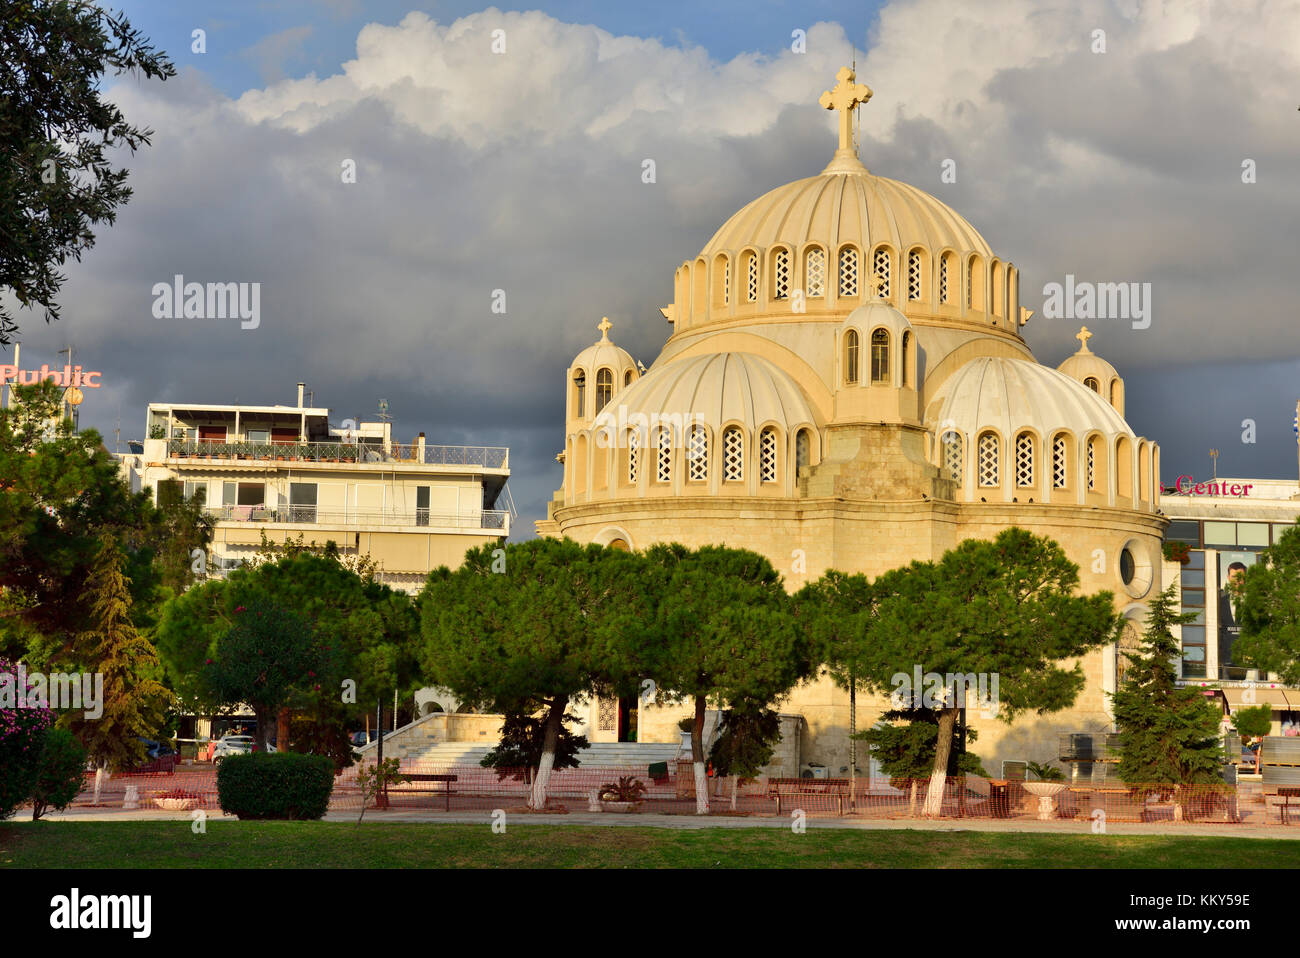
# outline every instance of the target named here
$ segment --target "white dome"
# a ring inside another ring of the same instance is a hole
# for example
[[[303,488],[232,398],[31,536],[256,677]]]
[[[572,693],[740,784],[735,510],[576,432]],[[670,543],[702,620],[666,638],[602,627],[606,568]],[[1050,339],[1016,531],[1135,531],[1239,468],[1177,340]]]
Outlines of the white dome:
[[[619,417],[639,414],[665,416],[691,416],[696,421],[715,429],[727,423],[739,422],[755,429],[772,421],[788,429],[804,425],[815,425],[816,421],[806,397],[794,381],[771,362],[752,353],[728,352],[689,357],[657,365],[622,392],[595,420],[594,426],[615,425]]]
[[[615,377],[616,389],[621,383],[622,373],[629,368],[635,370],[635,361],[627,351],[605,339],[583,349],[571,363],[570,373],[582,368],[593,381],[596,373],[600,368],[609,368]]]
[[[1043,436],[1057,429],[1067,429],[1080,438],[1096,429],[1110,440],[1120,435],[1137,438],[1121,415],[1098,395],[1065,374],[1030,361],[996,357],[982,357],[966,363],[942,384],[928,407],[926,424],[937,432],[955,429],[971,438],[984,428],[996,430],[1005,438],[1030,428]]]

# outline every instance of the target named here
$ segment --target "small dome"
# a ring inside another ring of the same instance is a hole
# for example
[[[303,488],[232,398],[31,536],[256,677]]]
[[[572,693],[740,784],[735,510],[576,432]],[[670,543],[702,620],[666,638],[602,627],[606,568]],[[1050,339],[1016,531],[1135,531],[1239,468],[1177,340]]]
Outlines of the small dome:
[[[659,417],[690,416],[695,421],[716,430],[725,423],[740,422],[751,428],[774,422],[788,429],[816,422],[808,400],[795,382],[771,362],[753,354],[730,352],[688,357],[674,360],[652,369],[619,396],[614,406],[597,417],[593,425],[615,427],[619,419],[640,414]]]
[[[1097,429],[1109,439],[1122,435],[1137,438],[1120,414],[1097,394],[1065,374],[1029,361],[997,357],[982,357],[966,363],[941,385],[927,413],[927,425],[939,433],[953,428],[971,438],[984,429],[998,430],[1005,438],[1027,428],[1044,435],[1059,429],[1070,430],[1077,438]]]
[[[862,331],[864,336],[869,337],[872,330],[882,327],[890,332],[896,342],[904,331],[912,331],[912,325],[904,314],[883,300],[875,299],[853,310],[844,321],[844,327],[854,327]]]
[[[1088,349],[1086,340],[1093,337],[1085,325],[1076,337],[1081,341],[1080,349],[1057,367],[1060,372],[1082,383],[1091,378],[1098,383],[1098,392],[1105,390],[1110,382],[1120,377],[1113,365]]]
[[[612,325],[606,317],[597,327],[603,333],[600,339],[577,354],[570,366],[570,374],[579,369],[584,370],[589,377],[593,377],[600,368],[609,368],[614,375],[615,390],[622,385],[624,373],[629,369],[633,371],[635,380],[636,363],[629,353],[609,340],[608,332]]]

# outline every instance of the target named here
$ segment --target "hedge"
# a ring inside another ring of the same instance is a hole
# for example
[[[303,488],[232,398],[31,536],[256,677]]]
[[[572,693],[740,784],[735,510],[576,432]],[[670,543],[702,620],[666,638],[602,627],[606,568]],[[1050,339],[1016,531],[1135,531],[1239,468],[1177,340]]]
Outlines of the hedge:
[[[309,820],[320,819],[327,809],[334,782],[334,764],[328,757],[287,752],[274,754],[256,753],[228,756],[222,760],[217,776],[218,799],[222,809],[243,819],[288,819]]]

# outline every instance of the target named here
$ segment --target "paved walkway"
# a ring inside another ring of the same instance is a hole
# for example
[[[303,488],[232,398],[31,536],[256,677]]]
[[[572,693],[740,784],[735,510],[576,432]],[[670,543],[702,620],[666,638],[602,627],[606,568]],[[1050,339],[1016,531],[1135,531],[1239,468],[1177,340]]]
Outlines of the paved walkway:
[[[730,828],[791,828],[791,819],[766,816],[713,816],[597,813],[539,814],[512,812],[507,815],[507,826],[538,825],[575,825],[613,827],[655,827],[673,829]],[[804,822],[809,829],[902,830],[950,832],[1009,832],[1065,834],[1092,834],[1091,821],[1061,820],[1049,822],[977,819],[928,821],[920,819],[865,819],[808,817]],[[1226,823],[1200,823],[1177,825],[1166,823],[1107,823],[1106,835],[1169,835],[1300,840],[1300,824],[1243,827]],[[368,811],[363,821],[368,824],[445,823],[491,825],[492,812],[374,811]],[[44,816],[50,821],[170,821],[190,823],[192,813],[151,810],[127,811],[119,809],[110,811],[76,810]],[[356,822],[355,812],[328,812],[323,820],[334,822]],[[208,821],[237,819],[219,812],[207,812]]]

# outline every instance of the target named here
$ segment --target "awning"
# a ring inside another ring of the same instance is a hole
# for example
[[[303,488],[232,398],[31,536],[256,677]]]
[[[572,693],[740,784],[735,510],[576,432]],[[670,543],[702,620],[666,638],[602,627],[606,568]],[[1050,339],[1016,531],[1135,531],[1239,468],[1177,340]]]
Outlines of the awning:
[[[1281,689],[1257,686],[1253,688],[1237,687],[1224,688],[1219,690],[1225,697],[1230,710],[1234,712],[1240,708],[1257,707],[1264,704],[1271,704],[1275,709],[1288,710],[1295,704]],[[1290,695],[1300,702],[1300,693],[1293,690]]]

